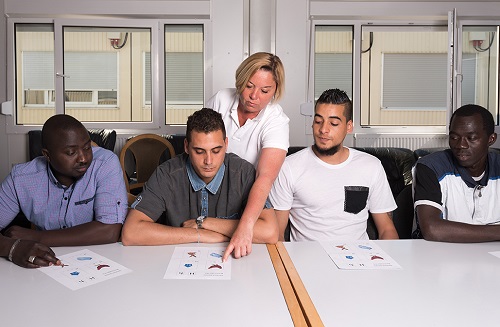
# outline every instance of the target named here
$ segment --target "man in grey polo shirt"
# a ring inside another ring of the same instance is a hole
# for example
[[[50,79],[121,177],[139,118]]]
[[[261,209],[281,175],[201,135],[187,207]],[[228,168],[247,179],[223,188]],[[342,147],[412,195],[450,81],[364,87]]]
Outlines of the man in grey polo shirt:
[[[255,179],[255,169],[251,164],[234,154],[226,152],[228,142],[223,121],[221,115],[211,109],[203,108],[188,118],[184,153],[160,165],[145,185],[143,191],[132,205],[122,231],[122,241],[124,245],[154,245],[202,242],[211,243],[228,241],[238,225],[239,219],[245,207],[248,195]],[[254,228],[253,243],[276,243],[278,239],[278,224],[272,207],[268,200]],[[165,224],[156,223],[163,214],[165,218]]]

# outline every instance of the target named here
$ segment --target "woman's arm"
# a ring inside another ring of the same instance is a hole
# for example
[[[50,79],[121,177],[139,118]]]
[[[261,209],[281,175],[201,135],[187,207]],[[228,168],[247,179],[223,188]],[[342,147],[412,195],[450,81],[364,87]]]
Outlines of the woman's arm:
[[[286,157],[286,150],[275,148],[265,148],[261,151],[261,155],[257,166],[256,179],[250,191],[247,203],[237,228],[234,233],[226,250],[223,257],[223,261],[227,260],[230,254],[234,252],[234,257],[239,258],[251,253],[251,249],[253,236],[253,228],[263,209],[273,183],[277,176]]]

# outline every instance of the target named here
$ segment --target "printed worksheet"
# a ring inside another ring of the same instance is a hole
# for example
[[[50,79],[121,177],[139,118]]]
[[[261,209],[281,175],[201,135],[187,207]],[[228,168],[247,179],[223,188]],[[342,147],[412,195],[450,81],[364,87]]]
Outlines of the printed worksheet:
[[[339,269],[361,270],[370,269],[401,269],[401,266],[378,246],[373,241],[366,241],[340,242],[324,242],[320,243]]]
[[[65,286],[73,290],[76,290],[129,273],[131,270],[117,263],[89,250],[85,249],[57,257],[62,261],[62,266],[52,266],[39,268],[39,270],[48,275]]]
[[[231,257],[224,264],[221,259],[226,248],[222,247],[176,247],[167,268],[164,279],[196,279],[219,280],[231,280]]]

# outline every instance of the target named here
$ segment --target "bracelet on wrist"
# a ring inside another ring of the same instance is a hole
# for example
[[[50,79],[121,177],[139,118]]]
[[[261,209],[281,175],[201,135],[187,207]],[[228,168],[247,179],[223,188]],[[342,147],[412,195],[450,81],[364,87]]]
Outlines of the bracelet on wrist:
[[[13,244],[11,247],[11,248],[8,255],[8,260],[12,262],[12,259],[14,251],[17,246],[21,240],[22,239],[17,239]]]

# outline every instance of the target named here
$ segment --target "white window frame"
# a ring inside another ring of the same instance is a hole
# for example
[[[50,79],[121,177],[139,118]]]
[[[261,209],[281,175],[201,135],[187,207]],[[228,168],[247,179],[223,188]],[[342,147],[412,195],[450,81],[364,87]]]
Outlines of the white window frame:
[[[88,19],[44,18],[20,18],[16,17],[7,19],[7,98],[12,101],[13,108],[17,108],[16,97],[16,70],[14,58],[15,54],[15,24],[52,24],[54,28],[54,65],[55,75],[63,76],[63,27],[103,27],[126,28],[148,28],[151,33],[152,100],[152,120],[148,122],[83,122],[87,128],[112,128],[121,133],[136,133],[141,130],[152,130],[156,133],[169,134],[178,134],[185,133],[185,125],[166,125],[166,103],[164,70],[165,66],[163,49],[165,48],[164,35],[164,25],[176,24],[203,25],[204,37],[204,103],[212,94],[212,66],[211,61],[212,55],[211,42],[212,38],[210,34],[212,30],[210,19],[206,16],[198,19],[143,19],[129,18],[111,19],[96,16]],[[16,109],[12,116],[6,116],[7,133],[25,133],[33,129],[39,129],[42,125],[16,125]],[[65,102],[63,92],[56,92],[55,114],[64,113]],[[55,90],[63,90],[63,78],[59,77],[55,79]]]
[[[462,72],[462,68],[461,64],[463,59],[462,54],[463,32],[464,26],[479,26],[483,27],[492,26],[500,26],[500,20],[488,20],[466,19],[458,19],[456,23],[457,25],[457,44],[460,46],[457,49],[456,60],[455,60],[457,69],[455,78],[456,92],[456,102],[457,108],[466,103],[462,103],[462,80],[461,76]],[[497,92],[499,92],[500,84],[500,74],[497,69]],[[496,110],[500,113],[500,95],[497,93],[496,97],[498,102]],[[500,117],[498,120],[498,124],[495,128],[495,133],[500,133]],[[500,68],[500,58],[498,58],[498,65]],[[500,37],[500,33],[495,36],[498,38]]]
[[[203,25],[203,60],[204,64],[203,99],[203,103],[200,107],[200,110],[206,102],[213,94],[213,69],[212,60],[213,56],[212,41],[212,25],[209,20],[193,19],[170,19],[166,20],[160,20],[160,30],[162,34],[161,39],[161,48],[165,50],[165,25]],[[185,124],[182,125],[170,124],[169,133],[185,134]],[[165,124],[166,118],[167,103],[166,94],[165,94],[163,103],[164,107],[163,111],[164,115],[162,123]],[[164,75],[165,69],[165,53],[164,51],[162,57],[161,71]],[[164,83],[161,90],[165,93],[166,91],[166,87]],[[166,82],[166,76],[164,76],[163,81]]]
[[[359,133],[368,134],[388,133],[399,134],[422,134],[426,133],[433,134],[441,134],[446,132],[446,126],[396,126],[392,125],[362,126],[360,118],[361,116],[361,52],[362,26],[380,26],[390,28],[401,27],[406,26],[410,27],[414,25],[425,26],[441,26],[446,25],[446,21],[409,21],[405,22],[386,20],[372,20],[368,21],[363,19],[355,20],[344,20],[314,19],[312,22],[312,29],[315,30],[317,25],[348,26],[353,26],[353,39],[354,45],[353,50],[353,93],[352,97],[353,105],[353,134]],[[309,66],[313,77],[314,75],[314,50],[312,50]],[[314,99],[314,86],[312,85],[308,91],[308,99]],[[315,33],[311,33],[312,44],[315,44]],[[312,78],[312,83],[314,83],[314,78]]]

